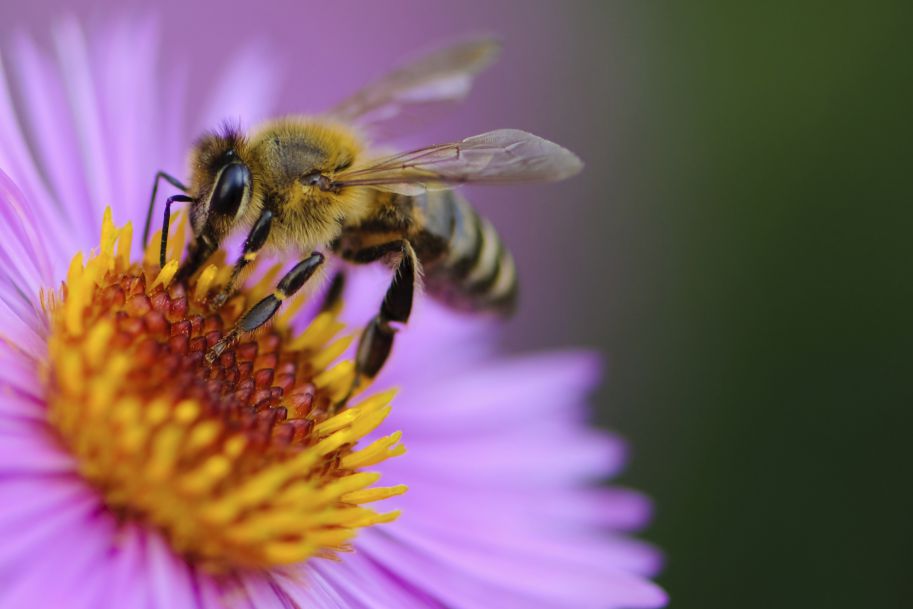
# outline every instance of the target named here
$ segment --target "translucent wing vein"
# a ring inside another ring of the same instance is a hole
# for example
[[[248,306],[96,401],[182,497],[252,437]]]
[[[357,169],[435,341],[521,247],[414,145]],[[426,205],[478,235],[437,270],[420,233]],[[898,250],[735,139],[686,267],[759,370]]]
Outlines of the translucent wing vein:
[[[336,187],[363,185],[411,195],[427,190],[451,187],[463,183],[494,184],[555,181],[565,179],[579,172],[584,165],[574,153],[550,141],[520,130],[502,129],[467,138],[459,142],[437,145],[369,161],[367,165],[354,168],[337,176],[335,182]]]
[[[362,126],[376,135],[388,135],[404,132],[407,122],[415,123],[424,122],[439,111],[460,101],[469,93],[475,75],[492,63],[499,51],[499,44],[493,39],[480,39],[461,43],[424,56],[386,75],[340,103],[328,112],[330,118]]]

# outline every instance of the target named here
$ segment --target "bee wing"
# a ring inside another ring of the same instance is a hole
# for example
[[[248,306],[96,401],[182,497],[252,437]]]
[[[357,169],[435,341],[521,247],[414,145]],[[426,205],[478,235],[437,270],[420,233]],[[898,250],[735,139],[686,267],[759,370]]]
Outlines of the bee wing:
[[[433,52],[397,69],[359,91],[333,108],[328,113],[329,117],[342,121],[357,124],[374,133],[381,129],[392,131],[393,123],[409,114],[413,118],[421,118],[462,100],[470,90],[473,77],[495,59],[500,47],[495,40],[486,38],[465,42]]]
[[[480,184],[504,184],[508,183],[554,181],[565,179],[579,172],[583,166],[582,161],[572,152],[550,141],[520,130],[502,129],[474,136],[455,143],[437,145],[369,161],[366,166],[354,167],[335,176],[333,186],[339,188],[350,186],[367,186],[407,195],[415,195],[425,191],[446,188],[465,183]]]

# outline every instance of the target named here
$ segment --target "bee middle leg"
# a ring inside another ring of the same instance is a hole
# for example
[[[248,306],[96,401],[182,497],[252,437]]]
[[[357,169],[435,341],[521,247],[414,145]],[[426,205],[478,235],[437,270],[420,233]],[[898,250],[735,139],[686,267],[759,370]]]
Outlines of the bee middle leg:
[[[339,404],[344,404],[352,394],[357,390],[363,379],[372,379],[378,374],[390,355],[397,328],[390,324],[406,324],[411,314],[418,262],[415,252],[410,243],[404,239],[369,248],[352,254],[349,258],[355,262],[366,263],[374,261],[394,252],[401,252],[401,257],[381,305],[379,313],[371,320],[361,335],[356,353],[355,366],[355,374],[351,388],[346,397]]]
[[[242,315],[232,328],[218,341],[210,348],[205,357],[207,361],[211,364],[237,339],[240,334],[252,332],[265,324],[273,317],[280,307],[283,301],[295,294],[324,262],[325,258],[320,252],[313,252],[310,256],[297,264],[280,280],[275,291],[261,300]]]
[[[320,308],[320,312],[331,311],[339,309],[342,303],[342,298],[345,287],[345,272],[341,269],[335,273],[325,294]]]

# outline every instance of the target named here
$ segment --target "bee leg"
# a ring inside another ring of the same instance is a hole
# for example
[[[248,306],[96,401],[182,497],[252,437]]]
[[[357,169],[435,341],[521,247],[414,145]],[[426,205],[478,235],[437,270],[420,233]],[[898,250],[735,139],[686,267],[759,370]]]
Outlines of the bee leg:
[[[218,243],[213,239],[204,233],[196,238],[191,244],[186,258],[179,269],[174,280],[181,282],[188,280],[218,248]]]
[[[363,379],[373,379],[379,372],[389,357],[397,329],[391,323],[406,324],[411,314],[418,261],[410,242],[403,240],[364,250],[355,254],[354,259],[363,262],[379,259],[388,253],[398,250],[402,251],[402,257],[396,269],[393,280],[386,293],[379,312],[371,321],[362,334],[356,351],[355,374],[350,390],[346,396],[337,406],[344,404],[359,386]]]
[[[213,301],[212,306],[216,309],[221,308],[234,293],[238,279],[243,269],[256,259],[259,251],[265,245],[270,230],[274,212],[264,209],[244,242],[242,254],[235,264],[231,275],[227,283]]]
[[[176,178],[162,171],[158,171],[155,175],[152,192],[149,203],[146,216],[143,234],[143,248],[145,248],[148,242],[148,238],[154,205],[156,198],[159,183],[160,179],[164,179],[171,185],[185,193],[189,190],[187,186],[182,183]]]
[[[327,290],[320,308],[321,312],[336,310],[339,308],[342,302],[342,297],[345,287],[345,272],[339,269],[335,274]]]
[[[324,262],[325,258],[322,253],[314,252],[307,258],[301,261],[282,278],[273,294],[264,298],[244,313],[229,332],[210,348],[205,357],[208,363],[212,364],[238,337],[242,333],[252,332],[267,323],[273,316],[279,308],[284,300],[294,295]]]
[[[191,202],[195,199],[186,195],[171,195],[166,201],[164,210],[160,246],[160,266],[164,268],[166,261],[166,254],[170,220],[170,214],[171,204],[175,202]]]

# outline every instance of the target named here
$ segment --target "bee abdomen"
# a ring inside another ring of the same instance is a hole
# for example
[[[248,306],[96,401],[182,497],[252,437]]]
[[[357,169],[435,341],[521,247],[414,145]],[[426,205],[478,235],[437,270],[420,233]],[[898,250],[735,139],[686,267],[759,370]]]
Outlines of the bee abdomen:
[[[512,313],[516,301],[518,289],[517,274],[513,258],[490,222],[477,214],[467,202],[451,191],[437,193],[440,198],[435,203],[442,207],[448,207],[448,215],[452,218],[447,246],[441,256],[425,267],[425,285],[429,294],[453,308],[465,311],[488,311],[506,315]]]

